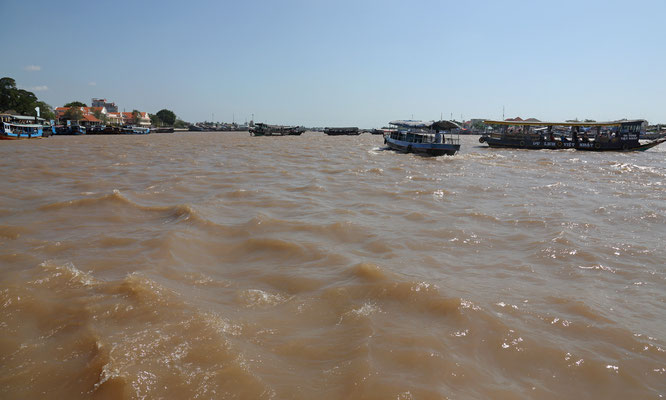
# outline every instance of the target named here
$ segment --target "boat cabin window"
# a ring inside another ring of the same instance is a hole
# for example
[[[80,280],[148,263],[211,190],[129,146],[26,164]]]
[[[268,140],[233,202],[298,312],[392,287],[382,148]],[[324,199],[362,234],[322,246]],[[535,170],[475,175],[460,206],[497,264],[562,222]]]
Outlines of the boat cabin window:
[[[621,128],[621,133],[640,133],[641,129],[641,125],[639,124],[623,124]]]

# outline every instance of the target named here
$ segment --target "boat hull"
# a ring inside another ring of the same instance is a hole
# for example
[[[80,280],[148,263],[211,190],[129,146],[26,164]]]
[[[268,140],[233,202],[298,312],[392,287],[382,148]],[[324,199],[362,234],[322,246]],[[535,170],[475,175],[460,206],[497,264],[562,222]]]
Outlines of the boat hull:
[[[597,142],[593,141],[587,142],[562,141],[558,140],[551,141],[507,138],[495,138],[488,136],[482,136],[479,140],[480,143],[487,143],[490,148],[511,148],[533,150],[541,150],[545,149],[552,150],[564,150],[571,149],[583,151],[613,151],[617,152],[644,151],[656,146],[662,143],[666,142],[666,138],[643,144],[636,141],[627,142],[619,141]]]
[[[31,137],[25,136],[10,136],[6,135],[2,134],[4,135],[0,135],[0,140],[20,140],[37,139],[41,139],[44,137],[40,135],[38,136],[29,136]]]
[[[434,143],[416,143],[398,140],[389,137],[385,137],[385,143],[390,149],[407,153],[412,153],[427,156],[432,156],[453,155],[460,150],[460,144]]]

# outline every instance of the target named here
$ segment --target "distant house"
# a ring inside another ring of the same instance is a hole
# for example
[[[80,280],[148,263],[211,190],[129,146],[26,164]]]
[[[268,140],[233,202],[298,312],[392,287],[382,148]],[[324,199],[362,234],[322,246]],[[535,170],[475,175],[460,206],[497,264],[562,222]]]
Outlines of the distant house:
[[[140,115],[140,120],[139,125],[142,126],[150,127],[151,125],[151,121],[149,116],[147,112],[141,112]]]
[[[82,118],[79,122],[79,124],[88,127],[101,125],[102,121],[96,118],[94,115],[90,114],[84,114]]]
[[[107,117],[109,124],[119,125],[123,125],[123,121],[122,114],[119,112],[109,112],[107,116]]]
[[[139,116],[138,121],[136,121],[132,112],[122,112],[123,124],[128,125],[134,125],[148,127],[152,124],[151,123],[150,118],[147,112],[139,112]]]

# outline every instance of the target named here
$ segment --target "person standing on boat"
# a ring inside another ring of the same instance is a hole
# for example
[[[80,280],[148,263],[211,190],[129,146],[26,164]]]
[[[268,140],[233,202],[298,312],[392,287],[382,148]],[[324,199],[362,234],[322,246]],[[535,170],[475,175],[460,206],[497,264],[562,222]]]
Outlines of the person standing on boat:
[[[440,131],[438,130],[437,129],[435,136],[435,143],[442,143],[442,135]]]

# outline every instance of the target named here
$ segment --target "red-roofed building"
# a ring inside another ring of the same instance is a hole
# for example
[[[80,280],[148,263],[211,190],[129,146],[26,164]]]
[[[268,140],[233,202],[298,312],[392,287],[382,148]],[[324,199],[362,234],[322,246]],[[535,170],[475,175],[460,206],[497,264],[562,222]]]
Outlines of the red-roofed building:
[[[90,107],[78,107],[82,114],[82,118],[78,122],[84,126],[88,126],[101,125],[103,121],[96,117],[95,118],[95,113],[98,112],[102,115],[107,115],[106,109],[102,108]],[[55,111],[57,119],[62,120],[70,107],[57,107]]]
[[[151,124],[150,118],[147,112],[139,112],[139,116],[138,121],[135,121],[134,114],[131,112],[122,112],[122,117],[124,121],[124,124],[142,126],[149,127]]]
[[[95,117],[94,115],[90,114],[84,114],[81,120],[79,121],[81,125],[88,126],[101,125],[102,121]]]

